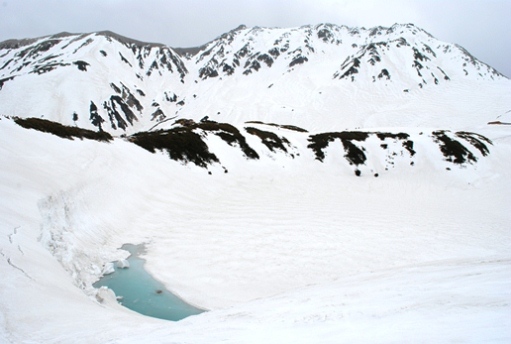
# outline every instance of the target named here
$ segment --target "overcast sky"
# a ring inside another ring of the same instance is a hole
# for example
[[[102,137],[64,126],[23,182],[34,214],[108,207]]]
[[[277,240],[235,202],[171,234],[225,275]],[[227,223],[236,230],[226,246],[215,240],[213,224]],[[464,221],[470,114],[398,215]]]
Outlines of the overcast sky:
[[[201,45],[240,25],[270,27],[291,27],[328,22],[340,25],[372,27],[377,25],[390,26],[395,23],[413,23],[427,31],[440,40],[458,44],[464,47],[476,57],[511,78],[511,0],[275,0],[41,0],[0,0],[0,41],[15,38],[28,38],[49,35],[65,31],[73,33],[80,33],[107,30],[141,41],[163,43],[173,47],[188,47]]]

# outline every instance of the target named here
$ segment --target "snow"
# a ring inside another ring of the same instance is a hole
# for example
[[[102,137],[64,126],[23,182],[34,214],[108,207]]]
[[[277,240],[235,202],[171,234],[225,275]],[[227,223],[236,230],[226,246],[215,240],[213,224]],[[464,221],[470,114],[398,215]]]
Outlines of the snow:
[[[213,165],[210,176],[205,169],[172,161],[162,154],[152,154],[120,138],[109,144],[92,141],[68,140],[22,128],[4,118],[0,120],[1,196],[1,260],[0,338],[6,342],[33,342],[134,343],[143,341],[268,343],[347,342],[508,342],[511,337],[510,213],[505,210],[511,202],[509,162],[511,140],[506,127],[485,127],[479,131],[494,141],[490,155],[477,163],[447,172],[439,152],[423,143],[423,156],[413,168],[403,163],[379,177],[355,177],[351,169],[344,169],[340,153],[330,146],[324,163],[315,160],[300,133],[287,136],[301,156],[294,159],[283,154],[263,155],[261,161],[247,161],[240,152],[211,137],[207,141],[216,152],[229,173]],[[91,286],[110,262],[125,259],[128,253],[118,248],[125,243],[147,243],[146,269],[170,289],[192,304],[211,310],[173,324],[142,316],[116,305],[114,295]],[[255,147],[259,140],[254,136],[249,143]]]
[[[377,34],[371,35],[372,29],[360,29],[357,34],[353,29],[331,25],[287,29],[245,28],[210,43],[205,49],[190,59],[177,56],[171,48],[141,43],[124,43],[104,34],[71,35],[59,38],[59,42],[47,50],[19,57],[25,50],[55,40],[50,37],[37,38],[31,45],[2,50],[0,114],[24,117],[40,117],[97,131],[90,121],[90,106],[93,101],[104,121],[102,128],[116,135],[131,134],[137,131],[168,127],[177,118],[191,118],[197,121],[207,115],[213,120],[242,125],[245,121],[254,120],[296,125],[314,131],[323,131],[372,126],[408,126],[449,127],[453,117],[463,117],[466,127],[493,121],[511,109],[511,80],[493,73],[490,67],[467,54],[456,46],[433,38],[421,29],[408,25],[395,25],[389,29],[377,28]],[[344,60],[360,57],[361,65],[353,80],[334,78]],[[111,126],[106,105],[116,109],[127,124],[124,131],[114,119],[115,129]],[[257,58],[276,48],[281,52],[270,67]],[[113,105],[112,97],[119,97],[137,118],[130,122],[118,103]],[[200,71],[210,65],[220,75],[202,80]],[[368,44],[373,44],[381,61],[371,64],[370,53],[366,52]],[[326,43],[317,34],[323,29],[330,30],[333,41]],[[248,75],[242,74],[254,60],[262,66]],[[151,116],[159,109],[165,114],[167,121],[160,123]],[[225,75],[223,65],[235,66],[235,59],[239,65],[232,75]],[[289,67],[295,56],[308,57],[307,62]],[[420,52],[422,69],[418,72],[414,64],[416,60],[414,49]],[[89,64],[85,72],[77,68],[75,61],[83,61]],[[57,68],[41,74],[35,73],[34,68],[53,67]],[[377,77],[384,68],[390,73],[390,80]],[[398,44],[398,39],[405,39],[408,45]],[[189,72],[181,76],[181,67]]]
[[[106,263],[103,269],[102,274],[103,275],[107,275],[111,274],[115,272],[115,268],[113,263]]]
[[[129,261],[125,259],[121,259],[123,260],[118,260],[116,264],[117,267],[123,269],[125,269],[130,267]]]
[[[101,36],[85,35],[95,40],[72,54],[84,42],[71,35],[54,48],[88,62],[93,73],[79,71],[74,65],[36,76],[25,74],[5,83],[0,93],[3,114],[44,116],[73,126],[72,113],[76,108],[89,109],[90,99],[107,99],[113,91],[102,86],[111,82],[151,94],[142,103],[148,109],[153,99],[161,103],[166,91],[186,98],[186,107],[166,105],[172,115],[199,120],[203,115],[235,125],[262,158],[248,161],[237,147],[232,147],[216,135],[203,133],[204,139],[221,162],[205,169],[175,161],[162,152],[153,154],[118,136],[112,143],[63,139],[46,133],[24,129],[4,116],[0,120],[0,343],[122,343],[159,342],[192,343],[375,343],[418,342],[507,343],[511,341],[511,187],[511,137],[509,126],[486,124],[490,121],[510,122],[511,81],[469,77],[403,93],[401,80],[391,87],[371,86],[370,80],[341,83],[332,81],[332,67],[339,69],[343,59],[332,62],[323,51],[290,73],[235,74],[223,81],[209,79],[193,84],[199,65],[192,68],[183,85],[155,72],[142,82],[126,63],[98,62],[103,48],[109,57],[122,54],[135,66],[138,62],[129,48]],[[119,305],[112,291],[105,288],[96,289],[91,285],[129,255],[119,248],[124,244],[145,244],[145,268],[169,289],[189,303],[209,311],[175,323],[143,316]],[[417,153],[413,157],[396,141],[370,138],[363,142],[368,161],[359,167],[362,177],[356,177],[339,140],[329,143],[323,163],[316,159],[307,136],[327,131],[357,130],[409,133]],[[436,130],[467,131],[483,134],[494,142],[487,157],[472,149],[478,162],[459,166],[446,161],[430,134]],[[246,133],[248,126],[270,131],[291,141],[287,153],[269,151],[257,136]],[[265,38],[252,41],[256,50],[289,31],[241,28],[236,39]],[[369,29],[355,34],[347,27],[333,29],[350,43],[368,39]],[[295,125],[311,131],[303,133],[264,124],[244,123],[250,120]],[[453,73],[463,55],[454,55],[452,62],[445,53],[446,74]],[[411,26],[418,37],[410,42],[434,42],[425,32]],[[301,43],[305,27],[293,30],[291,45]],[[154,126],[145,116],[129,132]],[[389,34],[396,38],[408,28],[396,25]],[[290,61],[281,58],[272,68],[287,68]],[[149,59],[156,59],[156,46],[145,51]],[[84,97],[67,97],[67,89]],[[401,57],[382,54],[394,63]],[[87,111],[78,117],[87,123]]]

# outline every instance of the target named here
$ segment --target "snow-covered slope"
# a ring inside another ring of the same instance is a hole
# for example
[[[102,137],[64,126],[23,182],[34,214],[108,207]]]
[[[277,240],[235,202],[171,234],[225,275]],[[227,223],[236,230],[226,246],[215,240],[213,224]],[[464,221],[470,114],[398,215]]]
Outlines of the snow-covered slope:
[[[215,120],[237,124],[256,119],[280,123],[291,123],[315,130],[325,130],[371,126],[415,126],[412,117],[428,118],[427,126],[450,126],[455,118],[466,125],[484,124],[510,109],[511,81],[455,44],[443,43],[412,24],[368,29],[322,24],[290,29],[240,27],[189,53],[160,45],[139,42],[108,32],[77,35],[64,34],[23,41],[7,41],[0,44],[0,113],[6,115],[44,118],[89,129],[109,131],[117,135],[150,129],[160,122],[159,128],[166,127],[171,118],[191,118],[198,120],[205,116]],[[447,108],[452,112],[448,119],[442,114]]]
[[[72,124],[87,128],[100,129],[108,131],[124,131],[141,121],[146,122],[161,120],[165,117],[161,109],[161,104],[176,102],[178,98],[173,91],[175,84],[181,83],[188,71],[180,57],[170,48],[160,45],[137,42],[109,32],[100,32],[91,34],[75,35],[66,33],[27,41],[8,41],[0,44],[1,67],[0,72],[1,112],[5,114],[46,118],[66,124]]]
[[[391,82],[414,88],[447,81],[453,78],[464,76],[477,80],[493,80],[503,78],[500,73],[476,59],[461,47],[439,41],[423,30],[411,24],[403,25],[395,25],[389,28],[377,27],[371,29],[346,27],[329,24],[321,24],[316,26],[307,26],[291,29],[248,28],[243,26],[223,35],[209,44],[205,48],[192,58],[199,69],[199,77],[203,79],[238,74],[248,75],[276,67],[279,74],[292,72],[301,65],[322,63],[324,71],[334,78],[367,83],[378,82],[387,84]],[[408,73],[412,68],[416,73]]]
[[[179,342],[184,343],[307,343],[319,339],[324,343],[413,341],[418,342],[507,342],[511,338],[509,317],[511,297],[509,223],[511,141],[506,127],[490,127],[481,132],[494,142],[486,158],[473,148],[479,162],[460,165],[445,161],[440,149],[428,132],[411,134],[417,140],[414,166],[410,166],[410,155],[399,140],[387,139],[388,149],[400,148],[388,173],[382,167],[378,178],[364,170],[360,178],[355,177],[340,140],[330,143],[323,163],[316,159],[316,153],[308,147],[308,134],[256,123],[251,126],[287,136],[295,157],[280,151],[272,153],[257,137],[242,131],[248,143],[259,154],[260,160],[247,159],[237,145],[231,146],[216,135],[207,135],[203,138],[222,163],[210,165],[211,175],[203,168],[169,159],[168,154],[152,154],[127,140],[115,139],[109,143],[77,139],[71,140],[20,127],[10,119],[0,119],[1,196],[0,287],[0,337],[4,342],[93,343]],[[144,317],[115,305],[112,297],[96,291],[91,286],[107,263],[125,256],[118,248],[125,243],[147,243],[147,267],[151,273],[188,301],[211,310],[175,324]],[[376,136],[365,141],[365,153],[373,163],[382,164],[387,154]]]
[[[358,29],[321,24],[292,29],[238,28],[194,51],[138,42],[107,32],[79,35],[66,34],[0,44],[0,115],[0,137],[0,343],[320,343],[471,342],[507,343],[511,341],[511,212],[511,134],[506,123],[511,122],[511,82],[455,45],[440,42],[413,25],[396,25],[390,28]],[[111,292],[92,288],[108,263],[127,256],[120,248],[124,243],[146,244],[146,267],[150,273],[187,301],[210,311],[174,323],[142,316],[119,306]]]

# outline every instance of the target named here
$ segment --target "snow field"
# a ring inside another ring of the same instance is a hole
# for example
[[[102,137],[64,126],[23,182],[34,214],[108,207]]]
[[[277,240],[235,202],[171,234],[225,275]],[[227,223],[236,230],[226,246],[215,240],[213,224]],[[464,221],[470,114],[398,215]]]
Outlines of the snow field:
[[[488,128],[482,133],[494,140],[490,156],[471,166],[446,171],[439,154],[424,141],[415,167],[407,166],[407,157],[391,171],[357,178],[342,159],[340,147],[329,146],[324,164],[314,160],[303,135],[285,133],[300,154],[299,158],[268,153],[259,161],[246,161],[241,152],[210,136],[208,142],[229,173],[220,166],[212,167],[210,176],[204,169],[171,161],[165,154],[152,154],[119,139],[110,144],[76,140],[72,141],[22,128],[1,118],[0,218],[4,221],[1,228],[0,337],[8,342],[89,343],[172,342],[307,343],[320,338],[322,342],[482,342],[507,342],[510,337],[510,216],[504,206],[511,203],[509,161],[511,150],[508,132],[502,128]],[[106,263],[126,256],[117,248],[126,243],[147,243],[147,269],[168,288],[191,303],[212,311],[174,323],[144,317],[121,307],[102,293],[102,304],[91,287]],[[246,135],[250,145],[259,151],[258,138]]]

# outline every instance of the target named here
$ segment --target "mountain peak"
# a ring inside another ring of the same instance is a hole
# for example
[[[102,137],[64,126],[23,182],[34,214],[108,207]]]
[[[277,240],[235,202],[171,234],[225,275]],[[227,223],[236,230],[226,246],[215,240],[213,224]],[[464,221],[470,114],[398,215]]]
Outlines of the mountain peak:
[[[238,31],[242,30],[247,29],[247,26],[243,24],[241,24],[236,28],[231,31]]]
[[[102,31],[96,32],[96,35],[103,36],[109,38],[114,39],[126,45],[144,46],[155,47],[164,47],[165,45],[161,43],[151,43],[137,40],[120,35],[111,31],[105,30],[106,31]]]

